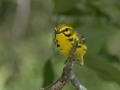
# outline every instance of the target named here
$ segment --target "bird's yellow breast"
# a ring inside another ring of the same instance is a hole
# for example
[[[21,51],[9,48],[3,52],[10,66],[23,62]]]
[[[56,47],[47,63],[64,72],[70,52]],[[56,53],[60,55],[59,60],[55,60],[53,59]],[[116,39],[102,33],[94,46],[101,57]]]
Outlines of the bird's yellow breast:
[[[67,57],[68,57],[69,53],[70,50],[72,46],[70,42],[71,41],[68,41],[66,37],[62,34],[58,34],[57,36],[56,34],[56,40],[59,42],[56,43],[58,48],[63,55]]]
[[[66,57],[68,57],[73,44],[74,44],[74,40],[79,37],[76,36],[76,34],[71,35],[70,37],[66,37],[65,35],[61,33],[62,34],[56,34],[54,42],[55,42],[60,52]],[[74,59],[81,59],[84,54],[85,54],[85,50],[84,49],[88,48],[83,44],[78,44],[78,46],[75,54]]]

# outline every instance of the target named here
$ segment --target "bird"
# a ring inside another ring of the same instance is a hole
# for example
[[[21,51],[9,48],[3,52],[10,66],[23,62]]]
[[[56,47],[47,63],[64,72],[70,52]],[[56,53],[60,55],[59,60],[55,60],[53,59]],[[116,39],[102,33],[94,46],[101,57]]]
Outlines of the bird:
[[[74,61],[76,60],[80,60],[80,65],[84,65],[84,62],[83,57],[87,50],[86,41],[83,35],[79,32],[74,30],[73,27],[67,24],[60,24],[56,26],[55,25],[54,33],[55,35],[54,42],[56,45],[59,51],[67,58],[69,56],[70,52],[71,49],[73,45],[75,40],[79,40],[79,41],[76,51],[74,55]]]

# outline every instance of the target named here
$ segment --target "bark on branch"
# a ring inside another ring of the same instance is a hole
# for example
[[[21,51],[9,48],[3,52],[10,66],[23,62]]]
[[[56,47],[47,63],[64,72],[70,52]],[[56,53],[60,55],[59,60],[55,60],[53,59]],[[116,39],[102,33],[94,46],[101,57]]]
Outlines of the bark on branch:
[[[77,39],[75,42],[76,43],[74,43],[72,48],[71,49],[70,54],[66,61],[66,65],[63,69],[63,71],[61,77],[54,83],[49,86],[48,86],[45,88],[41,88],[38,90],[60,90],[70,81],[75,88],[77,90],[88,90],[83,86],[82,86],[78,79],[76,77],[73,70],[73,64],[74,54],[75,54],[78,43]]]

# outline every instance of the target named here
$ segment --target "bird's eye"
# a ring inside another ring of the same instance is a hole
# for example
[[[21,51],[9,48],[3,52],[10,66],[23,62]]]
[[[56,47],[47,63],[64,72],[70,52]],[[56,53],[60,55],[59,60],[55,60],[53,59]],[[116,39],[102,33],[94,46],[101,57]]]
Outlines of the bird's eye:
[[[66,28],[65,31],[68,31],[69,29],[70,28]]]

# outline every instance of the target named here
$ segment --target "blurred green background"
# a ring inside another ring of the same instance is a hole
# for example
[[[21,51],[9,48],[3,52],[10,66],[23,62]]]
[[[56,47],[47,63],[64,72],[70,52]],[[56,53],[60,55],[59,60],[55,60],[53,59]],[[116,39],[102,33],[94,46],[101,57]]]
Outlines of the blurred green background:
[[[86,39],[88,48],[87,52],[84,57],[85,62],[85,66],[74,65],[74,71],[77,77],[83,86],[84,86],[89,90],[120,90],[120,0],[0,0],[0,90],[37,90],[41,87],[45,87],[50,84],[56,81],[61,75],[62,70],[64,66],[64,62],[66,59],[56,48],[53,42],[54,34],[54,25],[61,23],[65,23],[69,24],[74,27],[74,29],[79,31],[83,34]],[[73,86],[70,83],[64,87],[63,90],[74,90]]]

